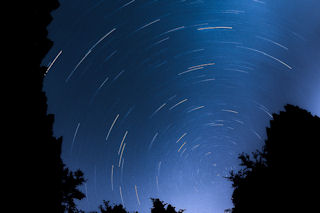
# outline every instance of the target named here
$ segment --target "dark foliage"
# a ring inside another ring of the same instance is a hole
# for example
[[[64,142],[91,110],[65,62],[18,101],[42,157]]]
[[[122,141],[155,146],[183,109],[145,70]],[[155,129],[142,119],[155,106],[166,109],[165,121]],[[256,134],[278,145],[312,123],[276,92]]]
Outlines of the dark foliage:
[[[151,209],[151,213],[182,213],[185,211],[183,210],[176,211],[174,207],[172,205],[165,203],[159,199],[151,198],[153,205],[153,206]],[[128,213],[128,211],[126,211],[122,204],[111,206],[108,201],[103,200],[103,205],[99,205],[100,213]],[[98,213],[96,212],[90,212],[93,213]]]
[[[268,212],[309,212],[314,211],[314,206],[317,200],[317,194],[319,187],[318,178],[316,174],[317,167],[319,169],[318,160],[319,152],[317,147],[320,142],[320,118],[312,115],[307,111],[291,105],[285,105],[285,111],[278,114],[273,114],[273,120],[270,121],[270,128],[267,128],[267,139],[261,153],[259,150],[249,155],[244,153],[239,156],[243,169],[237,172],[232,171],[229,178],[232,182],[234,190],[232,197],[234,206],[232,213],[246,213],[257,212],[261,213]]]
[[[116,205],[111,206],[109,201],[107,201],[103,200],[103,205],[100,205],[99,208],[100,212],[103,213],[128,213],[125,209],[122,204]],[[96,212],[90,212],[93,213],[98,213]]]
[[[59,212],[65,212],[72,213],[83,212],[79,210],[78,210],[74,202],[75,199],[80,200],[84,198],[85,196],[80,190],[79,192],[78,186],[82,185],[85,180],[83,177],[83,173],[80,169],[75,172],[69,171],[69,169],[68,168],[64,168],[62,172],[62,179],[61,177],[62,182],[61,187],[62,185],[61,191],[60,189],[62,200],[61,206],[62,210]]]
[[[159,199],[151,198],[153,205],[153,207],[151,209],[151,213],[180,213],[184,212],[184,210],[180,210],[176,211],[174,207],[170,204],[165,203]]]
[[[23,69],[17,67],[15,71],[17,76],[25,76],[24,82],[29,84],[23,88],[19,88],[19,93],[15,96],[24,105],[17,104],[20,108],[15,112],[19,117],[16,121],[15,135],[16,141],[14,144],[20,148],[15,156],[20,158],[17,176],[20,180],[15,180],[14,184],[19,185],[17,188],[16,199],[21,200],[26,203],[23,205],[17,205],[23,207],[23,212],[45,212],[49,213],[76,212],[80,212],[76,207],[74,203],[74,199],[82,199],[85,195],[76,188],[81,185],[85,180],[81,171],[72,172],[62,163],[61,154],[62,137],[56,138],[53,134],[54,115],[47,113],[47,98],[43,88],[43,81],[46,73],[47,67],[41,65],[42,60],[54,43],[47,38],[48,33],[46,28],[52,20],[51,12],[59,7],[59,0],[50,0],[40,1],[36,0],[28,3],[28,7],[22,8],[27,12],[21,20],[22,28],[27,27],[20,39],[25,44],[18,49],[16,54],[21,54],[25,51],[27,51],[21,62],[16,64],[23,64]]]

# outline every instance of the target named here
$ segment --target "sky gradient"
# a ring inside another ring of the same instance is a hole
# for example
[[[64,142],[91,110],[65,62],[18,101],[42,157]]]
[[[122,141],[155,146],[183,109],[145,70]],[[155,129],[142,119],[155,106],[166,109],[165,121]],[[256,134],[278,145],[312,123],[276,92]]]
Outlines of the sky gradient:
[[[116,0],[60,0],[60,7],[52,13],[54,19],[48,28],[49,37],[55,44],[42,62],[48,66],[44,87],[48,97],[49,113],[55,113],[54,134],[63,137],[62,159],[72,169],[80,168],[88,180],[82,189],[88,197],[78,203],[81,209],[95,211],[103,199],[122,204],[130,211],[148,212],[151,205],[150,197],[157,197],[189,212],[215,213],[231,207],[231,183],[225,179],[231,169],[237,169],[238,161],[237,156],[242,152],[250,152],[262,147],[266,134],[265,130],[273,113],[277,113],[288,103],[305,108],[315,115],[320,115],[320,1],[314,0],[273,0],[209,0]]]

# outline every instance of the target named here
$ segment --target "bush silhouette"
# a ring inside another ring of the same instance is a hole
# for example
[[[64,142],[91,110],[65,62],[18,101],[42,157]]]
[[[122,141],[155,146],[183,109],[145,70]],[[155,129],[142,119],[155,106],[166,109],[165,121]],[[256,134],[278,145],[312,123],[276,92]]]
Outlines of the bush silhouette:
[[[82,185],[85,180],[83,177],[83,173],[80,169],[74,172],[70,171],[69,170],[68,168],[64,168],[62,173],[62,177],[61,178],[62,182],[61,187],[62,185],[61,191],[60,189],[62,199],[61,206],[61,212],[75,213],[83,211],[77,209],[77,208],[74,201],[75,199],[80,200],[84,198],[85,196],[78,188],[78,186]]]
[[[239,156],[243,169],[237,172],[231,171],[229,178],[234,189],[232,197],[234,208],[226,211],[235,213],[268,212],[299,212],[299,210],[304,212],[311,211],[316,202],[316,196],[318,191],[319,183],[315,173],[317,168],[319,168],[317,157],[319,153],[317,148],[320,141],[320,118],[312,115],[308,112],[296,106],[285,105],[285,111],[278,114],[273,114],[273,120],[270,121],[270,126],[267,130],[267,139],[262,151],[253,152],[251,156],[243,153]]]
[[[107,201],[103,200],[103,205],[100,205],[99,207],[100,213],[128,213],[125,209],[122,204],[116,205],[111,206],[109,201]],[[90,212],[93,213],[98,213],[96,212]]]
[[[170,204],[164,203],[164,202],[157,198],[155,199],[156,198],[151,198],[153,205],[153,207],[151,209],[151,213],[180,213],[184,212],[184,210],[180,210],[177,212],[174,207]],[[167,208],[166,206],[167,204]]]
[[[151,213],[180,213],[184,212],[184,210],[180,210],[177,212],[173,206],[164,202],[157,198],[151,198],[152,204],[153,202],[153,206],[151,209]],[[102,205],[99,206],[100,213],[128,213],[128,211],[126,211],[122,204],[115,205],[111,206],[109,201],[106,201],[104,200]],[[90,213],[99,213],[94,211]]]

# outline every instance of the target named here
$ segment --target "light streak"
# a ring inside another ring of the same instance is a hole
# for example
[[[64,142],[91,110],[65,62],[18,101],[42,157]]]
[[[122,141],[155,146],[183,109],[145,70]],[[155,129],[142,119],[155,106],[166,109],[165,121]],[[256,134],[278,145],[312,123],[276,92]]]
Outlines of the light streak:
[[[178,151],[179,153],[182,148],[186,143],[187,142],[184,142],[179,149]]]
[[[114,170],[113,172],[114,168],[114,165],[112,165],[111,170],[111,188],[113,192],[113,176]]]
[[[133,0],[123,5],[120,9],[125,7],[129,5],[135,1],[136,0]]]
[[[149,145],[149,150],[150,150],[153,144],[153,143],[158,135],[158,131],[154,136],[152,140]]]
[[[236,114],[240,113],[239,112],[232,110],[223,109],[220,111],[228,112]]]
[[[126,143],[124,143],[120,156],[119,161],[119,165],[118,165],[120,168],[121,160],[123,154],[124,148],[125,150]]]
[[[107,141],[111,131],[119,116],[119,115],[118,113],[112,124],[110,128],[106,137],[106,141]]]
[[[256,49],[240,46],[236,46],[243,49],[245,49],[250,50],[256,52],[257,52],[266,56],[282,64],[288,68],[291,69],[293,68],[279,59],[272,56],[262,51]]]
[[[280,44],[270,39],[259,36],[256,36],[257,38],[267,41],[276,45],[286,50],[288,50],[288,48],[283,45]]]
[[[127,135],[128,131],[126,131],[124,135],[119,148],[118,155],[120,154],[121,148],[124,141]]]
[[[208,63],[206,64],[202,64],[193,66],[188,68],[189,69],[193,69],[199,67],[203,67],[208,66],[215,65],[215,63]]]
[[[73,74],[80,65],[91,52],[93,50],[90,49],[78,63],[69,75],[65,81],[67,83]]]
[[[140,206],[140,202],[137,189],[137,186],[135,184],[135,190],[138,203],[139,207]]]
[[[179,75],[180,75],[191,72],[197,70],[205,68],[203,67],[199,67],[197,68],[189,69],[185,71],[178,74]]]
[[[75,139],[77,135],[78,130],[80,126],[80,123],[78,123],[73,137],[71,148],[71,152],[72,152],[75,140]]]
[[[155,23],[160,21],[160,19],[157,19],[139,28],[134,32],[136,32],[145,28]]]
[[[181,101],[176,104],[170,108],[168,109],[171,110],[173,109],[184,102],[188,100],[189,99],[185,99]]]
[[[119,186],[119,190],[121,199],[122,205],[125,206],[124,203],[123,199],[121,186]]]
[[[218,26],[216,27],[206,27],[196,29],[198,30],[203,30],[218,29],[232,29],[232,27]]]
[[[45,75],[46,75],[52,66],[60,55],[61,55],[62,51],[62,49],[57,55],[52,62],[52,64],[51,62],[45,73]]]
[[[102,41],[114,31],[117,29],[115,28],[114,28],[106,34],[95,43],[84,56],[75,67],[69,75],[65,81],[67,83],[76,70],[86,58],[98,44]]]
[[[185,133],[175,142],[177,143],[186,135],[188,134],[186,133]]]
[[[206,107],[204,106],[201,106],[194,108],[188,111],[189,114],[190,112]]]

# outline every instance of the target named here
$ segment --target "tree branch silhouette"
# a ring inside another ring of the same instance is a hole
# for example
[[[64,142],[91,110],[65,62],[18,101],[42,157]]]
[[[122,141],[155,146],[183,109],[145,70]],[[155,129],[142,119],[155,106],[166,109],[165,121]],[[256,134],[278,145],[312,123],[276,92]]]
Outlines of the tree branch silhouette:
[[[317,157],[319,154],[317,147],[320,140],[320,118],[316,116],[312,116],[311,113],[296,106],[290,105],[286,105],[285,110],[277,114],[273,114],[273,120],[270,121],[270,126],[267,130],[267,139],[261,151],[252,152],[252,156],[244,153],[240,154],[239,158],[241,162],[240,164],[243,168],[236,172],[232,170],[228,178],[232,183],[234,190],[232,196],[233,208],[226,210],[226,212],[239,213],[249,213],[258,212],[262,213],[273,212],[306,212],[311,211],[316,200],[316,196],[319,183],[314,173],[315,169],[319,167]],[[310,193],[312,190],[314,194]]]

